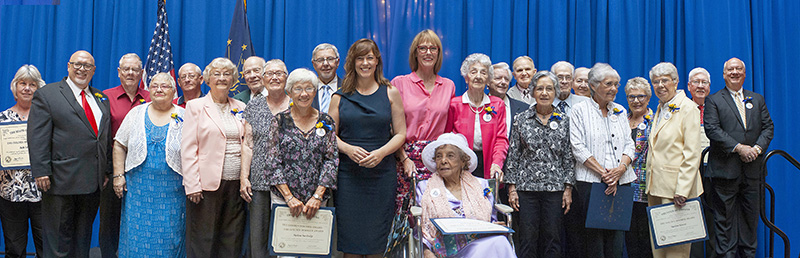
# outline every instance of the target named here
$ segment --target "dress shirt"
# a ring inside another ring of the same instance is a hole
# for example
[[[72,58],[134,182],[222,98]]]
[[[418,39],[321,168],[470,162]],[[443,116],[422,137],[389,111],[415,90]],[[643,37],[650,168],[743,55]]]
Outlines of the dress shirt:
[[[523,94],[524,89],[523,89],[517,85],[515,86],[510,88],[507,92],[507,96],[519,100],[528,104],[531,105],[533,104],[534,100],[530,91],[531,90],[532,90],[529,86],[527,94]]]
[[[594,101],[586,101],[575,104],[570,117],[570,139],[575,161],[575,172],[577,181],[593,183],[602,182],[600,175],[583,165],[591,157],[595,158],[599,164],[605,168],[614,168],[619,166],[622,155],[634,158],[634,142],[633,142],[625,108],[619,104],[610,101],[606,107],[608,111],[607,117],[603,117],[598,104]],[[626,184],[635,180],[636,176],[629,165],[619,180],[619,184]],[[614,109],[619,110],[619,114],[614,114]]]
[[[150,102],[149,92],[137,86],[137,91],[132,101],[126,93],[122,85],[112,88],[104,90],[103,93],[107,95],[109,100],[111,115],[111,131],[112,137],[114,137],[125,117],[132,108],[141,104],[143,99],[146,102]]]
[[[562,100],[556,97],[553,102],[553,106],[558,107],[561,102],[565,102],[567,106],[566,110],[562,110],[562,112],[566,113],[567,116],[569,116],[571,112],[571,111],[575,104],[585,101],[590,101],[591,99],[587,97],[575,95],[575,94],[570,93],[568,97],[564,100]]]
[[[426,90],[422,79],[417,76],[415,72],[410,73],[412,74],[397,76],[391,81],[391,85],[397,88],[401,95],[405,114],[407,127],[406,142],[425,141],[433,141],[440,135],[445,132],[450,99],[454,97],[455,89],[454,83],[449,79],[437,75],[432,93]]]
[[[669,105],[674,104],[675,100],[676,100],[678,95],[684,91],[679,89],[674,97],[665,103],[660,103],[657,108],[659,110],[667,110],[669,109]],[[657,116],[656,121],[654,128],[658,128],[658,126],[663,120],[666,113],[672,113],[670,112],[657,112]]]
[[[551,192],[564,190],[566,184],[575,185],[574,160],[570,144],[569,125],[569,117],[563,115],[560,120],[555,117],[543,124],[537,116],[535,108],[530,108],[519,114],[514,123],[512,133],[509,139],[510,143],[506,165],[506,172],[503,183],[515,184],[518,191],[544,191]],[[555,125],[553,130],[551,124]]]
[[[479,113],[475,113],[474,126],[473,140],[473,144],[472,149],[476,151],[482,151],[482,136],[480,126],[480,122],[482,118],[481,112],[477,112]],[[471,102],[467,93],[465,92],[462,96],[462,104],[468,104],[472,110],[477,109],[483,109],[487,105],[491,103],[489,97],[484,93],[481,103],[477,106]]]
[[[70,79],[72,78],[67,78],[66,82],[73,93],[79,106],[83,107],[82,99],[81,95],[81,91],[85,91],[86,98],[90,108],[91,109],[95,119],[96,125],[99,131],[101,119],[103,114],[102,113],[97,102],[97,98],[89,89],[89,85],[82,90]]]
[[[513,117],[511,113],[510,99],[507,94],[503,99],[504,102],[506,107],[506,128],[508,129],[507,132],[507,136],[510,137],[511,128],[512,128],[511,122],[513,119]]]
[[[319,84],[317,86],[318,89],[317,96],[320,106],[320,111],[327,113],[329,110],[330,100],[333,95],[338,89],[338,76],[334,76],[334,77],[330,82],[326,84],[319,80]],[[323,91],[325,91],[329,94],[327,100],[323,101]],[[325,86],[325,85],[328,85],[327,90]]]

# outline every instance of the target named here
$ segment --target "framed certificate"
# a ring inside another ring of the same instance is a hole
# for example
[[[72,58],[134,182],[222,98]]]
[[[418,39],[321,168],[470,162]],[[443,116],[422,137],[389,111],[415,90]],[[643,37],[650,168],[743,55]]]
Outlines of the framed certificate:
[[[685,206],[679,209],[672,203],[665,204],[647,207],[647,212],[653,241],[656,249],[676,245],[701,241],[709,239],[708,237],[702,205],[699,198],[687,199]]]
[[[11,169],[30,169],[30,162],[28,150],[27,135],[27,121],[19,121],[15,122],[0,123],[0,169],[4,170]]]
[[[497,234],[514,233],[514,230],[504,226],[485,221],[465,218],[436,218],[431,220],[434,226],[444,235],[467,234]]]
[[[323,257],[330,257],[332,250],[333,227],[335,220],[335,208],[325,207],[320,207],[317,213],[312,219],[308,219],[303,215],[296,217],[292,217],[289,206],[275,204],[272,208],[270,235],[268,247],[271,256],[284,256]]]

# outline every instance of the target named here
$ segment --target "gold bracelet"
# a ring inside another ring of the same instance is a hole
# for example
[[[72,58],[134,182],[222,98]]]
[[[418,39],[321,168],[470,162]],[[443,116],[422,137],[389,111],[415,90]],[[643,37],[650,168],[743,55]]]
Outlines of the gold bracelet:
[[[123,174],[118,174],[120,175],[115,175],[111,178],[117,178],[122,177],[125,175]]]

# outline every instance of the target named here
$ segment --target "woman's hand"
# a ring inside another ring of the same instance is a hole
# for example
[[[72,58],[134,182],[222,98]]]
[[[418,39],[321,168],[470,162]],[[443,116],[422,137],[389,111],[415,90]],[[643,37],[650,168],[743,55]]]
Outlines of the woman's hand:
[[[320,206],[320,201],[315,198],[311,198],[305,205],[303,209],[303,213],[305,213],[307,219],[311,219],[314,217],[318,210]]]
[[[614,168],[608,169],[606,169],[606,173],[602,176],[603,182],[607,184],[611,184],[618,181],[627,169],[627,167],[622,165],[619,166]]]
[[[571,192],[572,194],[572,189],[571,187],[567,187],[563,192],[562,197],[562,209],[564,209],[564,213],[565,215],[569,212],[571,205],[572,201],[572,197]]]
[[[187,195],[187,197],[192,203],[197,204],[203,199],[203,197],[202,192],[196,192],[198,193],[194,193]]]
[[[296,198],[291,198],[287,203],[290,209],[291,214],[294,218],[300,216],[303,211],[304,207],[303,203]]]
[[[122,198],[124,194],[124,191],[127,191],[126,182],[126,180],[124,176],[120,176],[113,179],[113,188],[115,193],[118,198]]]
[[[605,194],[614,196],[616,195],[617,187],[618,186],[616,182],[615,183],[608,185],[607,189],[605,190]]]
[[[490,169],[491,177],[497,179],[499,183],[503,181],[503,172],[499,165],[495,164],[492,164]]]
[[[512,189],[512,187],[510,187],[514,185],[509,185],[508,193],[509,197],[509,201],[508,199],[510,205],[515,211],[519,211],[519,203],[518,194],[514,186]]]
[[[252,201],[252,193],[251,184],[248,178],[241,178],[240,181],[240,195],[242,199],[249,203]]]
[[[345,149],[344,153],[352,160],[360,165],[361,165],[362,160],[370,154],[369,152],[368,152],[364,149],[358,146],[356,146],[350,145],[349,147]]]
[[[409,177],[411,177],[417,174],[418,172],[416,165],[413,160],[409,159],[411,158],[405,158],[403,162],[403,166],[405,174]]]
[[[359,163],[360,166],[368,168],[373,168],[379,164],[383,159],[386,155],[384,155],[377,150],[374,151],[369,153],[368,154],[368,155],[362,159]]]

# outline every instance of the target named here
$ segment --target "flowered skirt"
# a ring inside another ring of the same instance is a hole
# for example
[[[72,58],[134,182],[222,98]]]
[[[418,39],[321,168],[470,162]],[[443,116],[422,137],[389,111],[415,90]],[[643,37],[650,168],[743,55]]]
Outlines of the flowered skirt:
[[[414,221],[407,219],[411,216],[409,210],[412,205],[412,192],[414,192],[411,178],[405,175],[402,161],[397,164],[397,175],[398,181],[396,193],[396,208],[385,256],[390,257],[392,252],[403,244],[403,239],[414,225]],[[404,149],[410,159],[415,163],[417,170],[416,177],[417,181],[426,180],[430,178],[432,173],[424,165],[422,161],[422,151],[431,141],[417,141],[404,144]]]

